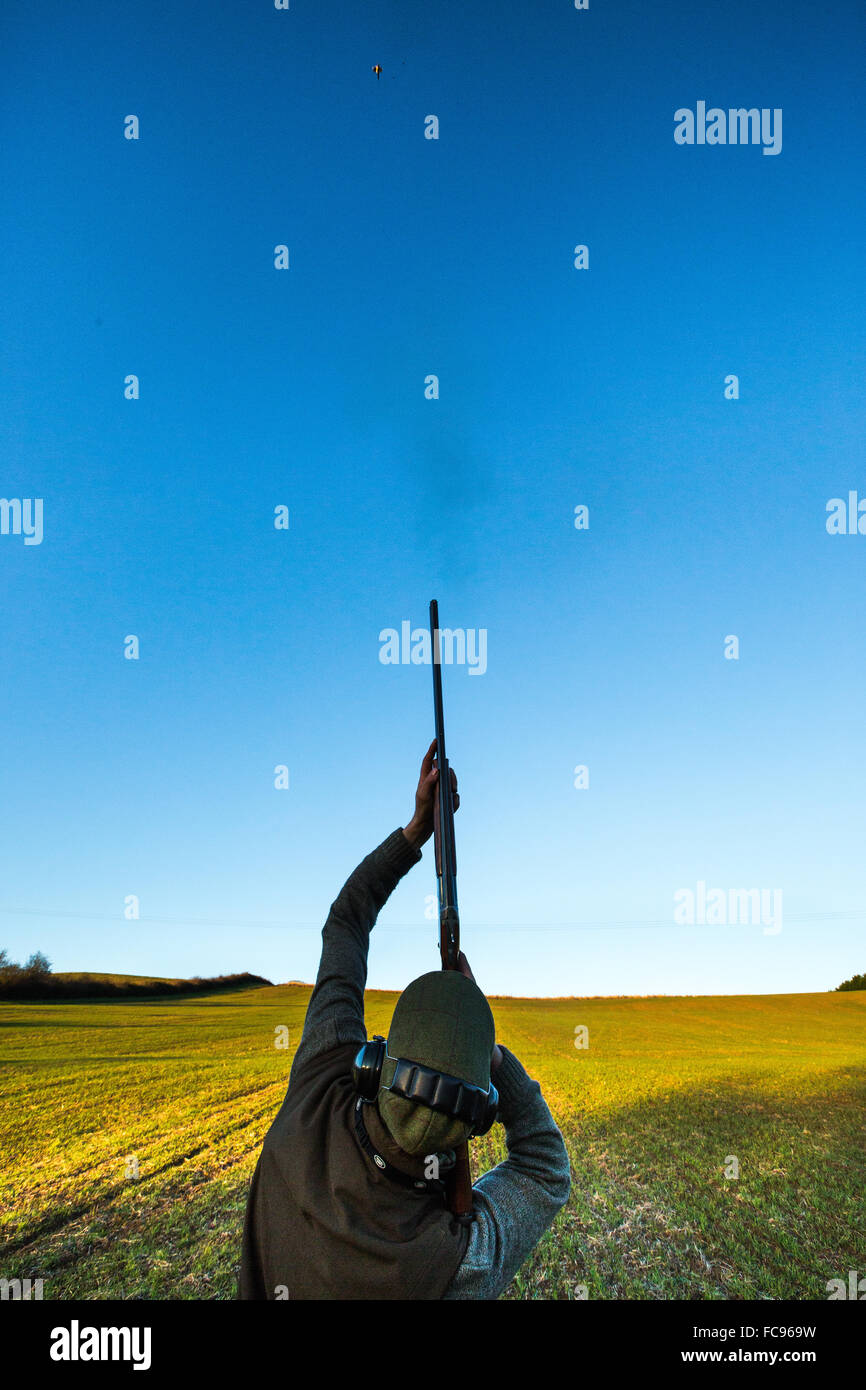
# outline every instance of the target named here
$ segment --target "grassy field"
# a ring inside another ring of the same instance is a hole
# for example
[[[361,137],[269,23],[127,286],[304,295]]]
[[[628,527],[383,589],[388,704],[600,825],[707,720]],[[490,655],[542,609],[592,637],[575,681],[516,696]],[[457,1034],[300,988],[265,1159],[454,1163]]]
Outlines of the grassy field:
[[[826,1281],[866,1267],[864,1119],[866,1096],[866,991],[792,996],[557,1000],[492,999],[498,1035],[540,1082],[572,1155],[571,1201],[504,1296],[516,1299],[563,1298],[624,1299],[827,1298]],[[232,1298],[247,1185],[266,1130],[281,1103],[311,988],[293,985],[185,999],[0,1004],[1,1277],[44,1278],[44,1298]],[[386,1033],[396,994],[367,994],[367,1030]],[[473,1145],[476,1172],[504,1156],[501,1127]],[[577,1026],[589,1027],[589,1048],[574,1047]],[[739,1162],[739,1178],[724,1176],[731,1155]],[[281,1025],[288,1029],[289,1048],[275,1047]]]

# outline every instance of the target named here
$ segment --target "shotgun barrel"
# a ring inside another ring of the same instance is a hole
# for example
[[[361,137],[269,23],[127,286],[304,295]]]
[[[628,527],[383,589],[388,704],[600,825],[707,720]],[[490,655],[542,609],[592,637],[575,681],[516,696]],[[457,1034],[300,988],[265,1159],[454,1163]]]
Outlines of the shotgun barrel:
[[[439,775],[434,801],[434,838],[439,907],[440,949],[443,969],[458,970],[459,944],[459,917],[457,897],[453,794],[445,743],[441,664],[441,649],[437,600],[430,602],[430,621],[432,652],[435,734],[437,746],[436,756]]]
[[[436,758],[439,773],[434,799],[434,840],[439,909],[441,968],[448,970],[459,970],[460,938],[456,880],[456,863],[453,792],[445,744],[438,603],[433,599],[430,603],[430,620],[433,678],[435,735],[437,747]],[[473,1206],[468,1144],[464,1143],[456,1151],[456,1164],[447,1182],[448,1202],[452,1214],[463,1223],[471,1222]]]

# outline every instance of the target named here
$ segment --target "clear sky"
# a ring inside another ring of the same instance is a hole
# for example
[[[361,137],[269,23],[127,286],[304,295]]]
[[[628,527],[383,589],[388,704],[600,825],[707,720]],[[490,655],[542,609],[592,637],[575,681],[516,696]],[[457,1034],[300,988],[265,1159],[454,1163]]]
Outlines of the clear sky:
[[[314,978],[327,908],[356,862],[410,816],[420,760],[433,732],[430,667],[379,661],[383,630],[425,626],[432,596],[447,627],[487,631],[487,669],[444,668],[448,750],[461,784],[456,836],[463,944],[483,988],[513,995],[823,991],[865,967],[866,535],[828,535],[827,501],[866,489],[863,9],[859,3],[595,4],[374,3],[42,5],[6,0],[2,17],[2,497],[44,500],[42,543],[0,534],[2,759],[0,941],[16,960],[42,948],[58,969],[189,975],[251,970],[277,981]],[[369,985],[396,989],[437,963],[432,844],[383,910],[371,949]],[[696,106],[782,110],[782,146],[675,143],[675,111]],[[675,893],[696,887],[782,890],[783,926],[674,922]],[[140,899],[140,920],[124,919],[127,895]],[[575,246],[589,247],[589,269],[574,268]],[[140,639],[139,660],[124,658],[126,636]]]

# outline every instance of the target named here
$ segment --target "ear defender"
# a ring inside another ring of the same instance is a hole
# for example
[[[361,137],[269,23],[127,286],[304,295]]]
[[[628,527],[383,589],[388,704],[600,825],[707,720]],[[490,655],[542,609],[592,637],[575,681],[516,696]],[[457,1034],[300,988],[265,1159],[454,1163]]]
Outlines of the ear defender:
[[[386,1040],[380,1035],[374,1035],[373,1039],[367,1042],[357,1053],[352,1066],[353,1083],[358,1094],[366,1101],[374,1101],[380,1088],[382,1068],[386,1051]]]
[[[471,1125],[471,1137],[481,1137],[489,1131],[496,1120],[499,1102],[498,1089],[491,1083],[486,1091],[460,1079],[434,1070],[411,1060],[390,1058],[396,1064],[392,1079],[386,1089],[399,1096]],[[380,1090],[383,1066],[387,1053],[387,1041],[380,1035],[375,1035],[357,1053],[352,1066],[353,1083],[358,1094],[366,1101],[374,1101]]]
[[[481,1119],[473,1129],[471,1137],[481,1137],[489,1132],[497,1118],[499,1102],[499,1093],[491,1081],[487,1095],[487,1103]]]

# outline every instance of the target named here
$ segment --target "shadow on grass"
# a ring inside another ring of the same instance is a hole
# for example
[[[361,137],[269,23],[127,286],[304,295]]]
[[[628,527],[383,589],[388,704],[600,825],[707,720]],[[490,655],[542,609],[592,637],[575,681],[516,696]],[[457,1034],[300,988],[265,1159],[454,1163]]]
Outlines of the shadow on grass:
[[[862,1197],[866,1173],[862,1120],[866,1106],[866,1066],[848,1066],[813,1076],[807,1095],[772,1089],[717,1080],[572,1120],[557,1114],[572,1162],[572,1192],[568,1203],[511,1288],[510,1298],[576,1298],[584,1285],[590,1299],[827,1299],[826,1281],[866,1267],[866,1229]]]

